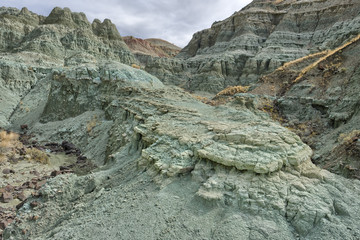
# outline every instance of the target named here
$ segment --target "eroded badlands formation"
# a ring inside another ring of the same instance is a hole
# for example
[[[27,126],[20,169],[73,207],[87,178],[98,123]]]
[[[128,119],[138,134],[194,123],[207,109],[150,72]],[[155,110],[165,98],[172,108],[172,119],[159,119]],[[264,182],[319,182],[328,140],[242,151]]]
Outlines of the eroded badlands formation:
[[[195,34],[188,46],[175,58],[160,58],[146,57],[146,71],[131,66],[145,64],[133,55],[110,20],[89,22],[83,13],[73,13],[68,9],[55,8],[48,17],[39,16],[25,9],[0,8],[1,69],[0,82],[0,127],[21,132],[20,126],[26,124],[30,135],[40,142],[60,142],[66,140],[77,146],[98,168],[84,175],[64,174],[48,180],[36,196],[28,198],[18,211],[15,220],[2,232],[5,239],[360,239],[360,181],[332,173],[314,164],[314,152],[323,156],[332,152],[328,149],[319,151],[320,146],[307,146],[298,135],[276,121],[262,108],[270,102],[286,120],[283,125],[294,126],[318,116],[325,130],[310,139],[321,139],[323,145],[330,141],[330,146],[345,147],[351,146],[352,155],[344,148],[344,160],[356,163],[359,139],[354,130],[358,129],[359,97],[356,93],[359,85],[359,66],[356,62],[358,45],[357,40],[330,55],[318,62],[312,58],[306,58],[293,64],[283,66],[283,75],[274,70],[286,62],[325,49],[334,50],[355,38],[359,32],[359,3],[355,1],[255,1],[226,20],[213,24],[212,28]],[[196,96],[178,87],[169,85],[184,75],[190,90],[218,91],[228,85],[251,84],[250,93],[236,94],[224,105],[212,106],[199,101]],[[342,122],[341,113],[349,111],[353,113]],[[280,84],[276,73],[286,77]],[[346,78],[348,85],[336,85]],[[328,85],[318,88],[324,78]],[[314,67],[301,71],[313,63]],[[296,80],[301,73],[304,80]],[[341,132],[346,135],[337,140]],[[269,73],[259,80],[259,75]],[[330,68],[337,65],[337,72]]]

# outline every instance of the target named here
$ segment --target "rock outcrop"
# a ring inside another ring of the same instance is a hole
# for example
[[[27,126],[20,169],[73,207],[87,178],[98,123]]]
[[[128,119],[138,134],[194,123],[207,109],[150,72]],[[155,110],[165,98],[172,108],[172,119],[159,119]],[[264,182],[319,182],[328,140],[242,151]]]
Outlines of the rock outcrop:
[[[345,1],[333,0],[329,1],[307,0],[295,1],[291,0],[277,1],[262,1],[254,1],[242,10],[235,13],[230,17],[222,21],[214,23],[211,28],[195,33],[189,44],[177,55],[177,59],[166,61],[162,59],[148,62],[146,70],[165,82],[169,82],[190,90],[201,90],[217,92],[231,85],[247,85],[256,83],[260,75],[272,72],[286,62],[323,50],[335,48],[358,34],[360,26],[359,10],[360,6],[359,1],[349,0]]]
[[[360,233],[358,225],[360,183],[346,179],[316,167],[311,161],[312,150],[293,133],[273,122],[266,113],[257,110],[250,104],[244,105],[240,99],[227,106],[215,107],[203,104],[184,91],[174,87],[166,87],[158,80],[142,71],[114,62],[94,65],[88,64],[70,68],[56,68],[45,78],[38,82],[23,99],[30,111],[25,113],[19,106],[10,119],[13,123],[21,121],[29,124],[29,132],[37,136],[40,141],[46,139],[53,141],[66,138],[75,143],[90,157],[105,164],[101,171],[81,177],[73,175],[61,176],[48,181],[41,191],[41,197],[35,199],[42,206],[27,210],[33,198],[19,210],[18,218],[22,220],[7,227],[4,233],[4,239],[17,238],[24,235],[28,238],[77,238],[81,237],[99,238],[105,233],[112,238],[120,237],[125,239],[156,238],[202,238],[214,236],[218,238],[233,238],[237,237],[290,239],[303,238],[356,238]],[[95,127],[89,131],[86,126],[95,116],[96,121]],[[45,96],[43,105],[36,103],[40,95]],[[158,230],[154,232],[154,225],[144,223],[155,222]],[[30,216],[41,216],[34,221]],[[100,222],[107,222],[111,227],[107,227]],[[336,233],[329,233],[329,229]]]
[[[356,133],[360,128],[359,122],[360,118],[359,112],[360,100],[359,92],[360,86],[359,58],[357,57],[360,52],[360,34],[335,50],[321,52],[307,56],[286,64],[272,73],[263,77],[258,86],[251,92],[260,95],[271,95],[275,97],[276,105],[285,125],[292,128],[315,150],[314,161],[321,166],[334,172],[350,177],[360,178],[359,167],[358,163],[360,159],[357,153]]]
[[[0,9],[0,46],[1,58],[0,67],[1,71],[0,80],[0,86],[2,93],[0,100],[1,107],[0,123],[0,127],[5,126],[9,123],[6,120],[14,109],[20,102],[20,100],[34,85],[39,80],[49,73],[49,67],[66,66],[72,66],[84,63],[94,63],[98,60],[114,60],[129,65],[137,62],[127,46],[122,39],[114,24],[107,19],[102,22],[95,19],[91,25],[83,13],[73,13],[67,8],[54,8],[48,17],[40,16],[31,12],[25,8],[20,11],[14,8],[3,8]]]
[[[99,59],[110,59],[119,61],[128,64],[136,62],[133,56],[122,39],[114,24],[106,18],[103,23],[96,19],[90,24],[84,13],[73,13],[67,8],[62,9],[57,7],[52,11],[48,17],[39,16],[31,12],[24,8],[22,10],[2,8],[0,12],[1,25],[0,38],[1,45],[0,50],[2,51],[18,53],[21,52],[34,52],[56,58],[55,59],[64,61],[66,66],[70,60],[76,61],[78,54],[88,54]]]
[[[40,142],[49,141],[57,143],[67,139],[78,147],[84,155],[101,167],[97,171],[83,176],[73,174],[61,175],[49,180],[40,190],[40,195],[29,199],[19,208],[16,220],[4,230],[3,239],[81,239],[164,239],[357,239],[360,235],[360,199],[360,182],[331,173],[314,165],[311,160],[313,152],[296,134],[272,120],[266,112],[257,109],[256,98],[246,98],[246,94],[236,96],[232,102],[221,106],[206,105],[178,87],[164,85],[159,79],[143,71],[124,64],[130,62],[121,58],[116,49],[124,44],[110,21],[86,23],[82,14],[73,14],[67,9],[56,8],[48,18],[38,18],[40,23],[21,41],[7,47],[0,53],[2,70],[1,87],[5,94],[1,95],[2,125],[14,130],[19,130],[20,125],[27,125],[28,132]],[[96,42],[113,49],[105,60],[103,53],[77,51],[85,46],[92,47],[86,39],[75,41],[74,28],[83,24],[87,25],[78,30],[80,40],[84,36],[79,33],[91,33]],[[207,59],[199,55],[188,59],[185,63],[178,59],[158,59],[177,67],[167,69],[176,73],[169,81],[175,80],[181,69],[189,69],[200,58]],[[277,6],[272,2],[254,1],[248,11],[255,11],[255,7],[282,6],[286,9],[292,9],[285,0]],[[44,40],[57,38],[58,31],[68,36],[65,46],[60,42]],[[18,20],[18,10],[3,10],[5,22],[8,15]],[[219,75],[213,70],[205,73],[216,80]],[[302,10],[305,1],[299,1],[292,5]],[[65,58],[66,51],[71,51],[75,57],[70,59]],[[50,48],[54,48],[56,55],[47,55]],[[204,68],[213,66],[209,61]],[[352,53],[344,50],[344,56]],[[339,147],[348,147],[346,142]],[[202,73],[198,71],[199,80]],[[127,48],[121,48],[125,53]]]

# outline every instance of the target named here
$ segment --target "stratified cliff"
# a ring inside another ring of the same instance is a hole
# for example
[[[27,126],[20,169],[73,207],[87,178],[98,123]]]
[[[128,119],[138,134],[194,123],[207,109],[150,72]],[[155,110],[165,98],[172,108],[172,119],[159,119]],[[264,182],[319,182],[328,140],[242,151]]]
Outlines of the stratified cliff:
[[[132,52],[134,54],[138,56],[138,58],[141,58],[141,55],[156,57],[175,57],[180,51],[182,49],[164,40],[152,38],[153,39],[143,39],[137,38],[130,36],[128,36],[123,38],[125,42],[128,46]]]
[[[316,151],[312,159],[315,163],[329,170],[348,177],[360,178],[360,157],[359,153],[360,147],[360,111],[360,92],[360,61],[359,57],[360,51],[360,34],[343,45],[331,51],[325,51],[310,55],[285,64],[272,73],[262,77],[257,88],[251,91],[258,96],[268,95],[273,96],[274,104],[282,118],[283,125],[291,128]]]
[[[176,60],[168,60],[160,59],[148,63],[146,70],[156,75],[162,80],[178,85],[190,90],[202,90],[216,92],[230,85],[247,85],[256,83],[260,75],[271,72],[284,63],[318,51],[335,48],[360,32],[359,1],[351,0],[340,1],[336,0],[325,1],[321,0],[302,0],[298,1],[290,0],[280,1],[276,0],[268,1],[260,0],[253,2],[243,9],[235,13],[230,17],[222,21],[214,23],[211,28],[195,33],[191,41],[178,55]]]

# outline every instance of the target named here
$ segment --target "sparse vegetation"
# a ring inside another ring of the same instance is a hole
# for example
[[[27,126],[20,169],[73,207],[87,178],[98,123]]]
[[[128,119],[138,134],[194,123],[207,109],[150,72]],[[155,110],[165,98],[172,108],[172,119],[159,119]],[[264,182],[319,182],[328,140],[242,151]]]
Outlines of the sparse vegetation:
[[[208,104],[211,100],[205,97],[200,96],[192,94],[193,97],[198,100],[204,103]]]
[[[132,67],[136,69],[140,69],[142,68],[138,65],[133,63],[131,66]]]
[[[338,140],[338,142],[342,144],[351,143],[355,140],[360,139],[360,130],[353,130],[352,132],[348,133],[344,133],[339,135]]]
[[[0,134],[0,162],[4,161],[5,160],[7,155],[8,155],[12,152],[14,152],[16,147],[17,147],[22,144],[17,140],[19,139],[19,135],[15,133],[11,132],[1,131]]]
[[[97,124],[97,117],[95,114],[92,119],[88,122],[86,128],[88,133],[90,133],[92,130]]]
[[[329,50],[324,50],[326,51],[319,52],[312,54],[310,54],[301,58],[296,59],[292,61],[286,63],[282,66],[275,70],[278,71],[282,71],[298,63],[300,63],[304,61],[309,59],[314,58],[325,56],[329,53]]]
[[[217,93],[215,97],[224,96],[232,96],[238,93],[245,93],[249,90],[250,86],[244,86],[238,85],[240,86],[230,86],[226,88],[218,93]]]
[[[196,99],[204,103],[212,106],[216,106],[225,104],[230,101],[231,98],[227,96],[223,96],[215,97],[212,99],[211,99],[204,97],[196,95],[193,94],[192,96]]]
[[[49,156],[44,152],[36,148],[27,148],[26,150],[26,154],[27,154],[29,158],[27,159],[30,161],[35,161],[44,164],[48,164],[49,162]]]
[[[259,107],[259,111],[260,110],[267,112],[273,120],[277,121],[281,123],[287,122],[286,121],[283,116],[282,116],[278,107],[276,103],[276,102],[269,100],[271,99],[266,99],[265,101],[264,99]]]
[[[209,105],[214,106],[222,105],[228,103],[232,98],[230,97],[238,93],[245,93],[249,90],[250,86],[230,86],[226,88],[218,93],[217,93],[215,97],[211,99],[193,94],[192,96],[196,99],[204,103]]]
[[[333,50],[329,51],[327,51],[327,54],[311,64],[301,70],[297,77],[293,82],[295,83],[301,80],[305,74],[315,67],[319,65],[322,62],[326,60],[330,57],[341,51],[352,44],[360,40],[360,34],[354,38],[347,42],[343,45]]]
[[[49,163],[49,159],[48,155],[44,152],[36,148],[25,148],[21,142],[19,140],[19,134],[13,132],[1,131],[0,134],[0,162],[3,162],[9,160],[13,158],[17,155],[19,156],[19,152],[21,151],[25,151],[27,156],[28,161],[34,161],[39,162],[44,164],[48,164]]]
[[[347,133],[340,134],[338,138],[338,144],[332,151],[332,161],[329,161],[323,168],[328,169],[338,172],[347,177],[360,179],[360,147],[359,143],[360,135],[360,130],[354,130]]]
[[[263,83],[263,85],[255,89],[255,93],[275,95],[283,96],[295,83],[303,80],[304,76],[312,70],[316,68],[322,72],[322,76],[323,78],[319,84],[323,87],[327,87],[329,78],[335,74],[346,72],[346,68],[342,67],[343,61],[341,53],[344,49],[360,40],[360,34],[337,48],[332,50],[327,50],[312,54],[303,57],[286,63],[270,74],[263,76],[260,78]]]
[[[347,70],[347,68],[343,68],[345,67],[339,69],[340,74],[341,73],[345,73]]]
[[[15,133],[11,132],[1,131],[0,134],[0,149],[5,149],[13,147],[18,140],[19,139],[19,135]]]

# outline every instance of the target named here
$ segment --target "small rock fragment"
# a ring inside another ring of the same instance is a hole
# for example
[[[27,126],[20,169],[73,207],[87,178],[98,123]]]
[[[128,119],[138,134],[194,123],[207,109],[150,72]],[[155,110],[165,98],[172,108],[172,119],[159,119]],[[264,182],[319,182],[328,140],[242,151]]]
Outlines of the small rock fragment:
[[[61,174],[61,171],[53,170],[55,171],[52,171],[50,175],[51,177],[55,177]]]
[[[40,174],[38,171],[34,170],[32,171],[31,171],[28,173],[35,175],[35,176],[39,176]]]
[[[13,192],[14,191],[14,187],[10,185],[6,185],[8,186],[5,186],[4,190],[7,192]]]
[[[37,182],[35,186],[35,189],[38,190],[46,183],[46,180],[42,180],[42,181]]]
[[[26,200],[26,196],[25,196],[24,192],[19,192],[21,193],[17,194],[17,200],[18,198],[21,202],[22,201]]]
[[[39,207],[39,202],[35,201],[34,201],[30,203],[30,206],[33,208],[37,207],[38,205]]]
[[[13,200],[13,197],[11,193],[9,192],[6,192],[2,193],[1,199],[0,197],[1,202],[6,203],[8,203]]]
[[[3,230],[11,223],[11,220],[7,219],[8,220],[1,220],[0,223],[0,229]]]

